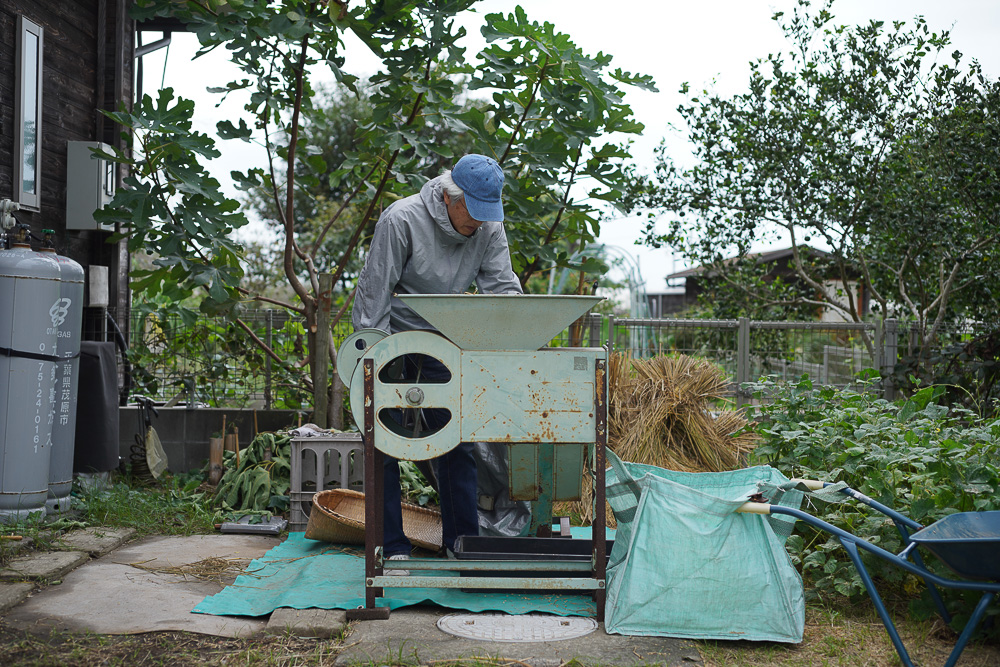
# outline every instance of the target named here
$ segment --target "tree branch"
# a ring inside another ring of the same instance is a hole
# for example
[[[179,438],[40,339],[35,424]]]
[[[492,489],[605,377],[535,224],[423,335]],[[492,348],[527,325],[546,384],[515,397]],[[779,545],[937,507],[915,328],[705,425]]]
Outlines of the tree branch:
[[[331,322],[331,327],[336,326],[347,310],[347,309],[352,302],[356,292],[356,288],[351,290],[341,308],[340,308]]]
[[[498,159],[498,163],[502,166],[509,154],[531,108],[535,100],[537,93],[545,79],[545,75],[549,64],[549,60],[547,56],[545,61],[540,69],[538,78],[532,91],[528,101],[517,124],[511,133],[508,143],[502,156]]]
[[[360,180],[354,189],[342,203],[334,215],[326,223],[318,236],[316,241],[312,249],[309,254],[314,259],[326,235],[332,226],[339,218],[342,213],[356,196],[378,168],[378,164],[375,164],[366,176]]]
[[[306,305],[315,301],[294,272],[294,255],[302,256],[294,239],[294,183],[295,155],[297,146],[299,117],[301,110],[306,57],[308,46],[308,34],[301,38],[298,64],[295,76],[295,91],[293,111],[287,159],[287,174],[284,229],[286,233],[283,264],[286,277],[295,292]]]
[[[234,318],[234,320],[250,337],[258,347],[274,360],[283,366],[286,365],[286,361],[279,356],[263,341],[258,337],[242,319],[238,318]]]

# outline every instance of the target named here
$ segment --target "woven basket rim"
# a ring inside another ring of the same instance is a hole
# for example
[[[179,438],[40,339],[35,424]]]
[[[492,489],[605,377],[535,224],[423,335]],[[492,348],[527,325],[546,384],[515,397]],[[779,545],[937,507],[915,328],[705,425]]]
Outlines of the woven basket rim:
[[[322,516],[325,520],[324,524],[338,524],[349,530],[340,530],[336,526],[328,525],[331,534],[346,539],[356,540],[349,543],[364,544],[364,493],[356,490],[339,488],[324,490],[316,493],[313,497],[309,522],[310,526],[314,523],[313,515]],[[402,506],[404,535],[415,545],[430,550],[438,550],[442,547],[441,526],[441,512],[403,501]],[[361,518],[350,516],[336,510],[346,501],[354,504],[361,503]],[[322,539],[326,541],[337,541],[324,536],[316,539]],[[309,531],[307,526],[307,532],[317,533],[318,530]],[[317,517],[317,530],[319,525]]]

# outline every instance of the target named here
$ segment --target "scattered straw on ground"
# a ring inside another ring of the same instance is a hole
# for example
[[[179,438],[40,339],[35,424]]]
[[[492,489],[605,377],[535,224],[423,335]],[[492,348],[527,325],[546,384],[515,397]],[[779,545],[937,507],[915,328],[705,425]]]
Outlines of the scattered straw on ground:
[[[254,576],[254,571],[245,571],[246,566],[250,563],[249,559],[233,558],[211,557],[192,563],[176,566],[165,565],[161,566],[151,565],[156,559],[124,564],[155,574],[166,574],[179,576],[186,580],[190,578],[198,580],[225,584],[237,576],[242,575]]]

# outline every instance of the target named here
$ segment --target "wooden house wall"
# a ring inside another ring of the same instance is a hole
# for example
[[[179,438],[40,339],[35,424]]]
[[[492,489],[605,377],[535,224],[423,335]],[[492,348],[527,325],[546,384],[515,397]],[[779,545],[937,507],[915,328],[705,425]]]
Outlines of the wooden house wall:
[[[101,265],[109,267],[110,302],[124,328],[127,324],[129,297],[127,277],[129,260],[124,242],[108,243],[109,232],[65,230],[67,141],[103,141],[120,146],[119,130],[100,116],[98,109],[115,109],[121,100],[131,100],[134,27],[127,15],[128,0],[0,0],[0,198],[11,198],[13,191],[13,171],[15,130],[17,16],[22,15],[43,28],[43,62],[41,184],[40,212],[19,212],[19,219],[29,223],[34,234],[41,236],[41,229],[55,229],[59,251],[86,266]]]

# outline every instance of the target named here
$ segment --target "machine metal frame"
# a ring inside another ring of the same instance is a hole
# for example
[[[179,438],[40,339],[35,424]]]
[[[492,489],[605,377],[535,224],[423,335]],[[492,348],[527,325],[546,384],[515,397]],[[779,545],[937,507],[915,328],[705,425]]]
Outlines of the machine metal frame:
[[[606,346],[602,348],[587,348],[588,358],[593,358],[593,433],[573,435],[573,442],[594,443],[591,464],[594,476],[595,516],[592,526],[592,558],[588,561],[561,559],[503,560],[475,559],[409,558],[402,567],[414,573],[406,576],[385,576],[384,569],[383,465],[385,454],[379,444],[377,418],[376,386],[378,382],[376,360],[363,354],[350,384],[363,380],[363,400],[363,424],[365,484],[365,606],[347,612],[350,619],[385,619],[389,617],[389,607],[377,605],[386,588],[441,588],[519,590],[590,591],[595,601],[597,621],[604,620],[607,555],[605,508],[605,477],[608,424],[608,351]],[[553,356],[580,348],[521,350],[528,354],[545,356],[551,352]],[[558,443],[540,442],[536,440],[517,444],[539,447]],[[486,576],[462,577],[463,573],[486,572]],[[427,576],[427,574],[449,572],[445,575]],[[497,436],[493,441],[508,441]],[[549,498],[543,489],[540,495]]]

